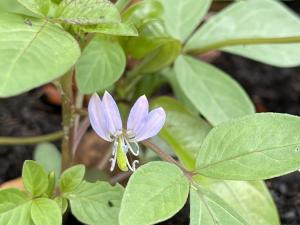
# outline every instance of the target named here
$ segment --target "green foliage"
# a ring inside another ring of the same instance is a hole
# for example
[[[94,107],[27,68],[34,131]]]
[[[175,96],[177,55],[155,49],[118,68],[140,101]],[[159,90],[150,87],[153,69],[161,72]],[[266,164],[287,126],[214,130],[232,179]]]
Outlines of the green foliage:
[[[48,185],[48,176],[46,172],[43,167],[35,162],[36,161],[26,160],[23,166],[22,175],[24,187],[25,187],[27,191],[31,193],[34,197],[38,197],[45,193],[47,191]]]
[[[198,116],[196,116],[187,111],[181,104],[174,99],[166,97],[160,97],[151,102],[151,104],[154,107],[162,106],[166,112],[167,116],[166,123],[164,127],[160,133],[161,138],[167,142],[183,164],[187,168],[191,170],[195,169],[195,163],[197,154],[201,146],[204,139],[210,130],[211,126]]]
[[[71,192],[64,195],[70,202],[72,212],[77,219],[82,222],[86,224],[93,225],[118,225],[118,215],[122,197],[123,193],[123,189],[119,184],[113,187],[109,184],[105,182],[98,182],[94,183],[82,182],[75,190]]]
[[[55,17],[60,21],[66,23],[76,25],[87,25],[105,23],[117,23],[121,21],[121,17],[117,8],[108,0],[62,0],[57,9]]]
[[[189,37],[192,32],[200,23],[203,18],[207,12],[212,1],[213,0],[197,0],[199,1],[191,0],[159,0],[164,8],[163,18],[166,26],[167,32],[174,38],[178,39],[183,43]]]
[[[224,201],[216,195],[209,191],[204,189],[198,186],[196,187],[192,187],[190,193],[190,225],[203,225],[201,224],[213,225],[217,224],[220,225],[227,225],[231,224],[238,225],[250,225]]]
[[[93,93],[97,91],[103,90],[111,85],[118,80],[124,71],[126,62],[126,57],[123,50],[117,41],[104,38],[100,37],[95,37],[84,50],[82,55],[78,61],[76,65],[76,79],[78,87],[82,93]]]
[[[26,8],[35,14],[39,15],[40,16],[47,15],[50,8],[51,2],[51,0],[18,0],[18,2],[24,6]]]
[[[197,176],[193,178],[199,185],[206,188],[217,195],[221,198],[246,220],[249,224],[264,225],[280,225],[280,224],[276,208],[271,196],[266,186],[263,181],[235,181],[215,180],[204,177]]]
[[[222,122],[238,117],[254,113],[254,108],[249,98],[240,85],[223,72],[212,66],[187,56],[179,56],[175,63],[175,67],[176,77],[181,88],[184,93],[193,104],[199,111],[211,124],[216,125]]]
[[[197,170],[202,175],[218,179],[243,180],[253,180],[266,179],[285,174],[296,170],[300,168],[299,132],[300,122],[299,117],[284,114],[268,113],[262,113],[249,116],[223,123],[212,130],[208,135],[199,151],[196,164]]]
[[[60,153],[54,144],[50,143],[44,143],[37,145],[37,146],[34,152],[34,160],[45,168],[46,171],[49,172],[54,171],[56,176],[59,176],[61,172],[61,155]]]
[[[32,201],[31,214],[32,219],[35,225],[60,225],[62,224],[62,220],[61,211],[57,203],[53,200],[45,198],[38,198],[40,199],[35,199]]]
[[[70,192],[74,190],[82,183],[85,173],[85,167],[82,165],[76,165],[78,166],[74,166],[64,171],[61,176],[60,181],[60,188],[63,193],[65,193]]]
[[[125,191],[121,206],[119,218],[120,225],[150,225],[164,220],[169,218],[182,208],[187,199],[189,186],[187,179],[182,172],[177,166],[164,162],[151,162],[140,167],[130,178]]]
[[[299,54],[300,50],[300,44],[265,44],[251,45],[252,40],[263,38],[277,38],[299,36],[300,24],[300,18],[294,14],[280,3],[280,1],[268,0],[252,0],[250,1],[237,1],[230,6],[213,17],[193,35],[186,45],[185,50],[188,51],[195,50],[199,52],[207,50],[215,46],[221,50],[243,56],[265,63],[276,66],[284,67],[299,66],[300,62]],[[250,45],[226,46],[236,41],[245,39],[245,45],[249,39]]]
[[[64,74],[75,62],[79,56],[80,52],[78,45],[74,38],[60,28],[62,27],[50,23],[46,21],[5,13],[0,13],[0,41],[6,44],[0,45],[0,66],[1,70],[0,83],[0,97],[6,97],[16,95],[53,80]]]
[[[0,190],[0,224],[26,225],[31,225],[31,219],[30,215],[31,205],[32,204],[29,197],[23,192],[20,191],[16,189],[3,189],[5,190]]]
[[[102,24],[86,26],[82,27],[81,29],[86,32],[93,33],[97,33],[109,35],[120,36],[138,36],[138,32],[134,25],[127,23],[111,23],[105,24],[106,23]]]

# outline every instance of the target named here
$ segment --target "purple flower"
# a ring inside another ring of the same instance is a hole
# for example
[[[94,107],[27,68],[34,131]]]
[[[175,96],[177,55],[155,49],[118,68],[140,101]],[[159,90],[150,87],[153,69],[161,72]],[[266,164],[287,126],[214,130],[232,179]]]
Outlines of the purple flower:
[[[121,170],[126,171],[129,169],[134,172],[138,160],[133,161],[131,166],[127,157],[127,153],[130,152],[135,156],[139,156],[139,147],[137,143],[154,136],[160,131],[164,124],[166,116],[165,111],[161,108],[157,108],[149,112],[149,104],[147,99],[144,95],[138,98],[130,111],[127,123],[127,128],[123,129],[120,113],[116,103],[110,94],[106,91],[103,96],[102,101],[97,94],[93,94],[90,100],[88,108],[89,117],[92,127],[99,137],[109,142],[113,142],[113,149],[111,161],[111,171],[114,169],[116,162]]]

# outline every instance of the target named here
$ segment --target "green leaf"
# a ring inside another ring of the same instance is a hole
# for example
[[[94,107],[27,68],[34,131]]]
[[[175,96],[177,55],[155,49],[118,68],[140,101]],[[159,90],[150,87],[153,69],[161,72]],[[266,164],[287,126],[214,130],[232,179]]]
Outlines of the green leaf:
[[[138,32],[134,25],[126,23],[109,23],[105,24],[101,24],[92,26],[86,26],[82,27],[82,30],[86,31],[84,32],[94,33],[98,33],[110,35],[119,36],[138,36]]]
[[[211,124],[215,125],[233,118],[239,117],[254,113],[254,108],[249,98],[241,86],[222,71],[210,65],[187,56],[180,56],[175,63],[175,72],[180,86],[185,94],[193,104],[207,120],[211,122]]]
[[[163,8],[161,4],[158,0],[149,0],[145,1],[141,1],[134,4],[129,7],[122,15],[122,20],[126,21],[126,22],[134,24],[139,28],[144,24],[150,21],[161,19],[162,19],[163,12]]]
[[[105,23],[117,23],[121,21],[121,17],[117,8],[108,0],[63,0],[58,7],[56,14],[56,19],[62,22],[75,25],[87,25]]]
[[[183,42],[187,39],[194,29],[198,26],[208,10],[211,4],[212,0],[197,0],[199,1],[191,0],[160,0],[164,8],[164,12],[163,16],[167,31],[173,37]]]
[[[60,197],[55,197],[54,200],[60,208],[62,216],[64,214],[68,208],[68,202],[66,198]]]
[[[282,5],[280,1],[268,0],[252,0],[250,1],[239,1],[234,3],[224,10],[212,18],[194,34],[185,47],[185,51],[205,52],[211,49],[220,48],[224,51],[236,54],[265,63],[276,66],[287,67],[300,65],[300,60],[299,56],[300,48],[300,44],[267,44],[249,45],[252,40],[263,38],[278,38],[296,36],[300,37],[300,21],[299,17]],[[236,42],[243,43],[243,39],[246,45],[242,44],[237,46],[229,46]]]
[[[118,218],[119,210],[123,193],[123,188],[119,185],[113,187],[109,184],[105,182],[101,182],[91,183],[83,182],[76,190],[72,192],[64,195],[69,199],[73,215],[80,221],[83,223],[91,225],[119,225]]]
[[[36,163],[35,161],[34,161],[29,160],[25,161],[23,165],[22,176],[23,182],[25,189],[29,192],[35,197],[41,196],[43,194],[47,191],[48,185],[48,175],[42,166]]]
[[[151,162],[140,167],[130,178],[123,196],[119,218],[120,225],[150,225],[168,219],[181,209],[185,203],[188,196],[189,186],[188,181],[180,169],[176,166],[172,164],[164,162]]]
[[[80,50],[77,43],[69,34],[64,31],[57,25],[51,24],[47,21],[38,20],[33,18],[27,18],[17,15],[4,13],[0,13],[0,42],[2,43],[0,46],[0,96],[5,97],[16,95],[46,83],[55,79],[64,74],[76,61],[80,54]]]
[[[65,193],[70,192],[74,190],[82,183],[85,173],[85,167],[82,165],[76,165],[64,171],[60,179],[60,186],[61,192]]]
[[[61,155],[60,153],[54,144],[50,143],[44,143],[37,145],[37,146],[34,152],[34,160],[38,162],[39,164],[43,166],[44,169],[48,172],[54,171],[57,178],[58,176],[59,178],[61,171]]]
[[[198,176],[193,178],[199,185],[208,189],[212,192],[216,194],[221,198],[246,220],[248,223],[258,225],[280,225],[278,214],[274,203],[270,193],[269,192],[263,181],[235,181],[215,180],[203,177]]]
[[[3,189],[5,190],[0,190],[0,224],[10,225],[31,225],[31,219],[30,215],[31,203],[30,199],[25,193],[20,191],[21,190],[13,189]]]
[[[166,122],[163,128],[160,133],[161,138],[167,142],[183,164],[186,168],[191,170],[195,169],[195,163],[197,154],[201,146],[204,139],[208,133],[211,128],[211,126],[198,116],[196,116],[187,111],[181,104],[174,99],[167,97],[160,97],[151,102],[152,107],[156,107],[160,106],[163,107],[167,115]]]
[[[267,113],[261,113],[226,122],[213,129],[208,135],[199,151],[196,164],[197,172],[202,175],[218,179],[233,180],[257,180],[266,179],[286,174],[300,168],[300,136],[298,131],[300,128],[300,118],[298,117],[285,114]]]
[[[216,195],[202,188],[198,187],[196,188],[192,187],[190,193],[190,225],[203,225],[201,224],[210,225],[227,225],[231,224],[238,225],[248,225],[248,223],[237,213],[224,201]]]
[[[27,9],[36,14],[41,16],[46,15],[47,15],[50,8],[51,0],[18,0],[18,2],[24,6]]]
[[[99,37],[97,37],[92,40],[84,50],[82,55],[76,65],[76,79],[79,90],[83,93],[89,94],[98,91],[103,90],[111,85],[118,80],[123,73],[126,65],[126,57],[124,52],[122,48],[119,43],[113,40],[106,39]]]
[[[35,225],[61,225],[62,223],[62,218],[61,211],[57,203],[53,200],[45,198],[39,198],[33,200],[31,210],[31,216],[33,221]]]
[[[19,14],[30,16],[36,16],[32,12],[23,7],[18,1],[19,0],[1,0],[0,3],[0,11],[9,12]]]

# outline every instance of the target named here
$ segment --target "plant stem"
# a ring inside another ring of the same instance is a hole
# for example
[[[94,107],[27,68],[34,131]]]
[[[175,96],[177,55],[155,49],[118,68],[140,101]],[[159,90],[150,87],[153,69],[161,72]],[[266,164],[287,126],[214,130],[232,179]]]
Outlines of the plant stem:
[[[0,137],[0,145],[31,145],[43,142],[45,142],[57,140],[62,138],[64,133],[62,132],[64,131],[58,131],[53,133],[44,135],[29,137]]]
[[[294,37],[289,37],[269,38],[244,38],[238,39],[228,40],[217,42],[213,44],[202,47],[203,48],[191,49],[184,52],[186,53],[195,55],[202,54],[215,50],[225,48],[223,47],[242,45],[248,45],[269,44],[283,44],[300,43],[300,36],[296,36]]]
[[[169,155],[165,153],[162,149],[153,143],[147,140],[141,142],[143,145],[152,150],[163,160],[170,163],[174,164],[179,167],[188,178],[190,180],[192,180],[192,176],[196,175],[192,172],[188,171],[180,164]]]
[[[74,114],[73,99],[72,83],[73,75],[73,68],[71,71],[63,76],[60,81],[61,89],[60,87],[61,92],[62,102],[62,123],[64,134],[62,142],[62,172],[66,169],[71,166],[72,160],[72,148],[73,134],[74,122],[74,118],[75,112]]]
[[[115,4],[119,11],[121,12],[130,4],[131,0],[118,0]]]

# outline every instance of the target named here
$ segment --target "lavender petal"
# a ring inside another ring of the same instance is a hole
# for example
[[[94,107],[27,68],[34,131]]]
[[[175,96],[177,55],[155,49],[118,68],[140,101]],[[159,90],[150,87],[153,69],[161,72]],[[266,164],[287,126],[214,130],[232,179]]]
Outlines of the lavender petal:
[[[98,95],[97,94],[93,94],[89,102],[88,109],[89,118],[91,125],[93,129],[96,133],[99,136],[103,139],[107,141],[111,141],[110,137],[109,136],[109,131],[107,128],[107,121],[104,114],[103,109],[102,103]]]
[[[112,135],[116,134],[117,132],[122,130],[122,122],[119,110],[116,103],[111,95],[106,91],[105,92],[102,100],[103,110],[104,108],[105,117],[107,120],[107,128]]]
[[[138,141],[142,141],[149,138],[154,136],[160,131],[164,124],[165,123],[166,115],[165,111],[160,107],[160,108],[155,109],[153,110],[149,113],[145,122],[142,129],[140,129],[136,136],[135,140]]]
[[[145,95],[139,97],[138,100],[137,100],[130,111],[129,116],[127,122],[127,130],[130,130],[136,133],[140,130],[144,123],[148,115],[149,105],[148,101]]]

